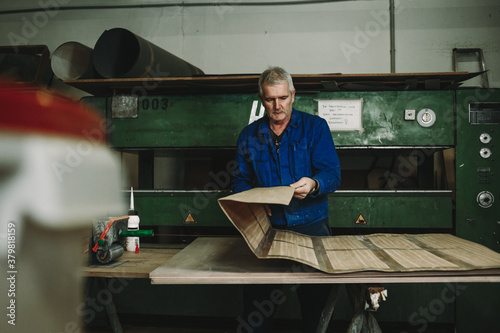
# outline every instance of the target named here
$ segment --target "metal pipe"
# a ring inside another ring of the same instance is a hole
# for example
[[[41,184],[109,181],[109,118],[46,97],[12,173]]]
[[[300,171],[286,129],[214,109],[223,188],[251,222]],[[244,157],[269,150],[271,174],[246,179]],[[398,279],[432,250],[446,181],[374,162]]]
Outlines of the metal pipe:
[[[51,67],[54,74],[62,80],[91,79],[99,77],[94,67],[92,60],[93,49],[77,42],[71,41],[61,45],[53,52],[51,60]]]
[[[146,4],[142,1],[138,1],[141,3],[129,4],[101,5],[64,6],[58,6],[57,11],[82,10],[98,10],[129,9],[160,8],[175,7],[208,7],[227,6],[231,4],[226,1],[219,1],[191,2],[187,3],[183,1],[175,3],[156,3]],[[250,1],[246,2],[241,0],[234,3],[234,5],[241,6],[256,6],[260,7],[265,6],[282,6],[301,5],[320,4],[332,2],[338,2],[349,1],[347,0],[314,0],[280,1]],[[21,14],[36,12],[43,12],[47,10],[45,6],[37,6],[30,8],[0,10],[0,15]]]
[[[166,51],[125,29],[119,28],[115,28],[110,30],[106,30],[99,38],[94,48],[93,59],[97,72],[105,78],[130,78],[153,77],[173,77],[203,75],[203,71],[189,63]]]
[[[395,61],[395,9],[394,0],[389,0],[390,23],[390,59],[391,73],[395,73],[396,71],[395,66],[396,68]]]

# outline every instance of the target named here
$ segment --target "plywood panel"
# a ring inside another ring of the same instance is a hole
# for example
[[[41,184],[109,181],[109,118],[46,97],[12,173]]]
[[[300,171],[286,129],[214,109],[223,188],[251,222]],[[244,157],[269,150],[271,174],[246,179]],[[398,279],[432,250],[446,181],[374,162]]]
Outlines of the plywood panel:
[[[288,205],[293,195],[294,189],[290,187],[276,187],[272,188],[256,188],[220,199],[219,204],[229,219],[240,232],[250,248],[258,258],[282,258],[291,259],[327,273],[343,273],[372,270],[391,272],[424,271],[430,270],[445,271],[457,271],[496,268],[500,268],[500,254],[480,245],[449,234],[424,234],[418,235],[396,234],[379,234],[352,236],[347,235],[326,237],[308,236],[285,230],[274,230],[271,226],[269,218],[264,212],[263,205],[269,203]]]
[[[150,274],[152,284],[277,284],[360,283],[426,283],[449,282],[500,282],[500,269],[465,270],[459,271],[414,271],[400,272],[368,270],[366,266],[362,266],[360,271],[349,273],[335,274],[327,273],[313,269],[309,266],[298,263],[292,260],[274,259],[260,259],[255,256],[242,237],[200,237],[177,254],[154,270]],[[346,258],[339,257],[338,262],[342,264],[349,263],[346,259],[354,254],[359,254],[358,249],[351,252],[345,251]],[[363,261],[354,261],[357,265]],[[339,251],[331,254],[339,255]],[[384,269],[390,265],[380,267]],[[348,269],[353,267],[349,264]]]

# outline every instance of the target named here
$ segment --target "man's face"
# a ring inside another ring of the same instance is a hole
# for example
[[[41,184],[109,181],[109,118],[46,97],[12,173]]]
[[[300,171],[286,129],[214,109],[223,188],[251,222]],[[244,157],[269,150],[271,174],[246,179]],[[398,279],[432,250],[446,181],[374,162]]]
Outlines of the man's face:
[[[262,95],[260,96],[262,103],[271,122],[278,123],[285,121],[288,121],[292,112],[292,105],[294,101],[295,90],[292,92],[289,91],[289,86],[287,82],[284,82],[279,84],[274,85],[264,84],[262,86]]]

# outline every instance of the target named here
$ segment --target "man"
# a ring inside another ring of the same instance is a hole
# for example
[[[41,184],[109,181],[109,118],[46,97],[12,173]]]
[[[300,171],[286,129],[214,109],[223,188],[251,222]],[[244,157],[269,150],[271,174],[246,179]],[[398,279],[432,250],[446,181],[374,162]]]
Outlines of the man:
[[[288,206],[270,205],[266,208],[273,228],[289,230],[313,236],[328,236],[332,234],[328,219],[328,201],[327,194],[335,191],[340,184],[340,165],[331,134],[326,121],[319,117],[293,109],[295,91],[290,74],[280,67],[272,67],[263,72],[259,80],[259,96],[266,112],[265,116],[244,128],[238,139],[236,157],[239,167],[233,176],[232,190],[236,193],[256,187],[290,186],[295,189],[293,198]],[[322,286],[304,286],[299,287],[298,294],[301,305],[304,332],[314,332],[328,293]],[[245,288],[245,299],[254,301],[244,303],[246,313],[252,313],[251,305],[258,303],[260,299],[269,298],[269,288]],[[253,328],[253,332],[270,331],[272,321],[266,321],[261,325]]]

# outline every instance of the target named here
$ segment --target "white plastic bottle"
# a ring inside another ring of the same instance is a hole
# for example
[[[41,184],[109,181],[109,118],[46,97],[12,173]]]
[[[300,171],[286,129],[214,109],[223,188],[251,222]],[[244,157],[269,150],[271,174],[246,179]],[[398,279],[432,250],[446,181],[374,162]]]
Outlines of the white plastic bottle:
[[[131,187],[130,208],[128,212],[129,217],[128,222],[128,230],[139,230],[140,219],[137,212],[134,207],[133,187]],[[139,249],[139,237],[127,237],[126,242],[126,250],[132,252],[138,253]]]

